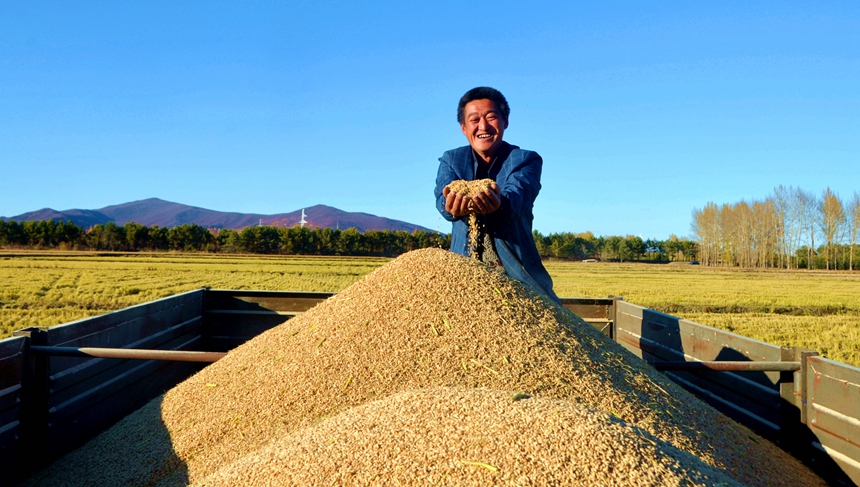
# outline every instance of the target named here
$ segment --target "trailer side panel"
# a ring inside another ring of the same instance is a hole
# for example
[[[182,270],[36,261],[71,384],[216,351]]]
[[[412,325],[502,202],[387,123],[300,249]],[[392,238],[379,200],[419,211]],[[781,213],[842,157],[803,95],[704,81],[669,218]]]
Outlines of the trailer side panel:
[[[23,337],[0,340],[0,472],[10,472],[14,470],[21,460],[21,452],[22,448],[21,439],[22,407],[24,388],[25,349],[26,341]]]

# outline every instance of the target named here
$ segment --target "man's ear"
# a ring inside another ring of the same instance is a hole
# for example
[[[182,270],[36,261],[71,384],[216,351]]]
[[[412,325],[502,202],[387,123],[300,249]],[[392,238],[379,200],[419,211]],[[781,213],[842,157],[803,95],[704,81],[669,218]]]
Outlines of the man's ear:
[[[508,119],[506,118],[504,126],[504,129],[507,130],[509,123]]]
[[[463,134],[463,135],[468,137],[468,134],[466,130],[465,124],[461,124],[461,130]]]

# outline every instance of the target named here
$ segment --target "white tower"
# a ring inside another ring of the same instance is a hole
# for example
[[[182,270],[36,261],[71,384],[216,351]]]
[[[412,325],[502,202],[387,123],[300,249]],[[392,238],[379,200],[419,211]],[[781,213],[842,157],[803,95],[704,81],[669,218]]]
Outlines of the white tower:
[[[306,218],[306,215],[304,209],[302,209],[301,215],[301,219],[299,223],[302,228],[308,223],[305,218]]]

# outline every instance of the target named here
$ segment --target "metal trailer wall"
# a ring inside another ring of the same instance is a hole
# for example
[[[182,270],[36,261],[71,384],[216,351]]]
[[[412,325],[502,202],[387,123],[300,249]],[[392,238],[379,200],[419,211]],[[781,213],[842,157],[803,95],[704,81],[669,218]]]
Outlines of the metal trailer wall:
[[[206,302],[204,311],[206,327],[205,343],[208,350],[217,352],[228,351],[248,340],[327,299],[336,293],[316,292],[248,291],[226,290],[210,290],[206,294]]]
[[[855,367],[816,356],[809,356],[806,361],[805,386],[803,420],[812,433],[810,455],[813,462],[829,470],[841,469],[854,483],[860,484],[860,368]]]
[[[147,360],[125,360],[52,356],[29,353],[24,380],[26,389],[21,408],[26,413],[21,419],[21,435],[8,446],[19,461],[3,477],[7,482],[37,470],[59,456],[78,447],[97,434],[201,368],[201,364]],[[16,332],[15,343],[26,342],[26,346],[133,348],[171,350],[201,350],[203,321],[202,314],[204,290],[197,290],[48,329],[29,328]],[[7,346],[5,340],[0,343],[0,350]]]
[[[802,460],[833,485],[860,485],[860,368],[821,358],[814,351],[795,347],[780,347],[682,319],[618,300],[615,311],[615,340],[634,354],[653,364],[666,361],[711,361],[800,362],[800,369],[794,372],[761,372],[665,371],[667,376],[717,409],[772,441]]]
[[[0,341],[0,472],[12,472],[21,461],[21,455],[20,440],[23,436],[21,429],[25,388],[26,340],[22,338],[11,338]]]

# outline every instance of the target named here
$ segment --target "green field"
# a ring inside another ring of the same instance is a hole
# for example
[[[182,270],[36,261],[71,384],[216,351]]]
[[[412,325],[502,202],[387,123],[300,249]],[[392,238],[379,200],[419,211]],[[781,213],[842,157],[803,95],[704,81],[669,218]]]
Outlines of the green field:
[[[760,271],[680,265],[550,262],[546,266],[554,278],[557,295],[567,297],[591,297],[622,296],[630,302],[771,343],[812,348],[833,359],[860,366],[860,273],[813,271]],[[24,253],[0,252],[0,337],[9,336],[13,330],[31,326],[51,326],[206,286],[219,289],[295,290],[300,291],[340,291],[384,263],[388,259],[362,258],[234,256],[198,254],[134,254]]]

